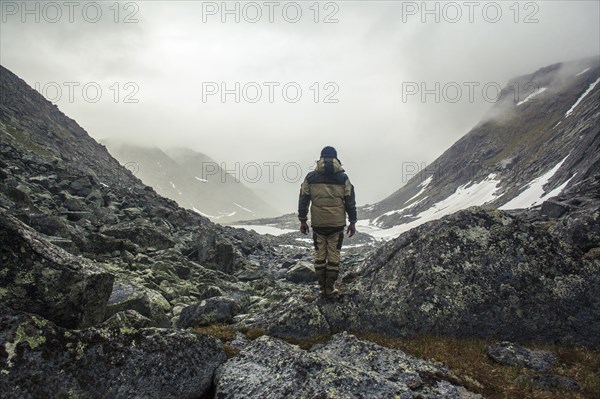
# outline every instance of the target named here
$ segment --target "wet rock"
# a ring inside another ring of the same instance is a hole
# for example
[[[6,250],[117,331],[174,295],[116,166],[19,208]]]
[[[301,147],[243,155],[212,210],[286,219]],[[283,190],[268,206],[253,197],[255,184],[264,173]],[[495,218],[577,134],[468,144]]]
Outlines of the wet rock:
[[[57,397],[114,398],[142,397],[147,398],[199,398],[209,390],[215,369],[227,359],[219,341],[208,336],[168,329],[123,327],[117,328],[92,328],[80,330],[65,330],[39,317],[23,314],[13,315],[5,315],[0,318],[0,389],[3,398],[18,399],[30,397],[43,398]]]
[[[298,347],[265,335],[251,342],[236,339],[236,345],[241,351],[239,355],[231,359],[219,368],[215,376],[217,397],[221,399],[254,398],[270,399],[290,397],[305,398],[423,398],[468,399],[482,398],[458,385],[458,379],[448,370],[440,365],[423,361],[407,355],[401,351],[383,348],[372,343],[359,340],[349,334],[337,334],[325,345],[310,351],[303,350]]]
[[[62,249],[50,243],[41,235],[15,218],[0,210],[0,257],[1,261],[0,284],[0,298],[9,308],[36,313],[62,326],[69,328],[87,327],[103,321],[106,305],[112,288],[113,276],[101,269],[88,259],[74,256]]]
[[[299,261],[291,268],[286,272],[286,280],[296,283],[311,283],[316,281],[314,266],[309,262],[303,261]]]
[[[234,317],[240,310],[239,306],[233,299],[226,297],[214,297],[202,301],[184,308],[181,312],[176,326],[183,328],[205,326],[216,324],[228,324],[232,322]]]
[[[556,355],[552,352],[540,350],[533,350],[508,342],[500,342],[486,347],[486,353],[488,357],[497,362],[504,365],[519,366],[528,368],[538,372],[546,372],[553,366],[556,361]]]

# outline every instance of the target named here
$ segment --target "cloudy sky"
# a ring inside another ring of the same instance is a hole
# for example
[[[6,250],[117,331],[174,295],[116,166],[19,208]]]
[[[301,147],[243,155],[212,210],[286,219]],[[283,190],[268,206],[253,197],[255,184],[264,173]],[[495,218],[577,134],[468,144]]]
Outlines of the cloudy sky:
[[[0,63],[34,86],[97,139],[109,138],[162,147],[184,146],[207,154],[288,213],[295,210],[300,176],[308,173],[323,146],[334,145],[356,190],[359,204],[373,203],[384,198],[404,184],[413,165],[427,165],[477,123],[494,102],[496,87],[504,87],[508,79],[553,63],[598,55],[600,47],[600,13],[598,1],[408,2],[404,1],[266,2],[137,1],[133,2],[15,2],[2,0],[1,4]]]

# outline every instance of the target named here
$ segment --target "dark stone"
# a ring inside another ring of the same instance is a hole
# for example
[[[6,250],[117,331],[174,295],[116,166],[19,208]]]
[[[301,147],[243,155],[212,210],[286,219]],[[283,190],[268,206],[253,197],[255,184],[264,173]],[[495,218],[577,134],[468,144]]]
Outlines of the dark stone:
[[[165,327],[171,326],[167,314],[171,308],[169,302],[159,293],[148,288],[136,286],[120,282],[115,282],[106,308],[106,319],[120,312],[128,310],[133,310],[150,319],[154,326]]]
[[[89,195],[92,191],[92,183],[88,176],[84,176],[77,179],[70,183],[69,188],[69,192],[74,195],[81,197],[85,197]]]
[[[213,297],[187,307],[181,310],[177,326],[181,328],[204,326],[215,324],[231,323],[234,316],[239,312],[239,306],[233,299],[225,297]]]
[[[528,376],[524,375],[517,377],[516,381],[518,382],[530,384],[537,389],[547,391],[577,391],[581,389],[578,383],[574,380],[568,377],[549,374],[543,374],[536,376]]]
[[[525,367],[538,372],[546,372],[553,367],[556,360],[556,355],[551,352],[539,350],[533,350],[508,342],[501,342],[486,347],[486,353],[488,357],[497,362],[504,365]]]
[[[547,216],[551,218],[558,218],[565,214],[571,207],[569,205],[553,200],[548,200],[543,203],[540,210],[540,213]]]
[[[291,268],[286,272],[286,280],[296,283],[312,283],[316,281],[314,266],[310,263],[305,261],[299,261]]]
[[[34,398],[66,398],[71,397],[94,398],[199,398],[211,388],[214,370],[227,359],[222,344],[214,338],[203,335],[168,329],[124,327],[115,326],[77,330],[65,330],[46,320],[31,315],[19,314],[15,315],[5,315],[0,318],[0,346],[3,350],[0,359],[1,370],[0,389],[3,398],[11,399]]]
[[[69,328],[79,328],[94,325],[104,320],[105,307],[112,288],[113,276],[98,267],[91,261],[82,257],[77,257],[50,243],[37,232],[3,211],[0,211],[0,254],[2,273],[0,273],[0,292],[3,302],[12,309],[36,313],[62,326]]]

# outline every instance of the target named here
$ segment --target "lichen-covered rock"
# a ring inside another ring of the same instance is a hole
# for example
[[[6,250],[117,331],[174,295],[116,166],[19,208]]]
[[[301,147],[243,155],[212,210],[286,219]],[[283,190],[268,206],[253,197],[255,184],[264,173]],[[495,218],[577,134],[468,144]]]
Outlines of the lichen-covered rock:
[[[223,297],[214,297],[202,301],[184,308],[181,312],[177,323],[177,327],[184,328],[202,326],[206,326],[216,324],[231,323],[234,316],[238,313],[240,308],[236,301],[231,298]]]
[[[357,271],[358,276],[351,288],[358,298],[353,302],[361,304],[358,317],[345,313],[358,324],[352,327],[363,330],[370,327],[377,331],[399,335],[426,333],[460,336],[473,336],[518,341],[532,340],[600,346],[600,336],[596,333],[600,328],[600,263],[584,261],[578,258],[569,246],[542,229],[502,211],[471,208],[408,231],[380,248]]]
[[[307,325],[323,319],[322,332],[358,331],[403,336],[430,334],[490,338],[520,342],[531,340],[596,346],[600,343],[600,282],[600,261],[580,259],[577,251],[542,228],[505,212],[474,207],[419,226],[380,247],[365,261],[342,275],[340,287],[342,295],[335,300],[303,304],[290,299],[276,304],[261,316],[254,319],[254,326],[262,326],[279,336],[308,337]]]
[[[136,286],[122,282],[115,282],[106,308],[106,316],[107,318],[119,312],[127,310],[133,310],[150,319],[155,326],[164,327],[170,326],[170,322],[167,316],[167,312],[171,311],[171,306],[167,300],[159,293],[149,288]]]
[[[46,238],[15,218],[0,210],[0,275],[0,299],[10,308],[39,314],[63,327],[72,328],[91,326],[104,320],[105,307],[113,285],[113,276],[98,267],[91,261],[82,257],[77,257],[50,243]]]
[[[528,368],[538,372],[546,372],[552,367],[556,360],[556,355],[552,352],[540,350],[533,350],[508,342],[500,342],[486,347],[486,354],[493,360],[501,364],[506,365],[519,366]]]
[[[334,336],[331,341],[310,351],[305,351],[294,345],[266,336],[250,342],[240,341],[241,353],[220,367],[215,375],[216,395],[219,399],[242,399],[321,398],[325,399],[354,398],[403,398],[473,399],[482,397],[468,391],[459,385],[458,379],[447,369],[442,366],[414,358],[398,350],[387,349],[344,333]]]
[[[222,346],[215,338],[171,329],[121,327],[117,328],[92,328],[81,330],[71,330],[63,329],[46,320],[26,314],[0,316],[0,390],[3,398],[12,399],[69,397],[86,398],[199,398],[211,387],[214,370],[227,359]]]
[[[314,266],[310,263],[306,261],[299,261],[286,272],[286,279],[292,282],[299,283],[311,283],[316,281]]]

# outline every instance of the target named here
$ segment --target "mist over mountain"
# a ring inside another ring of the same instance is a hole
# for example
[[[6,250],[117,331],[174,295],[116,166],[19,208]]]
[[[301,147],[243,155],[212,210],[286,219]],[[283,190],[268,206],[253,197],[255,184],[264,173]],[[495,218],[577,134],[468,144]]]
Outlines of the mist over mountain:
[[[279,213],[274,207],[261,198],[242,182],[242,177],[224,171],[219,163],[202,153],[183,148],[174,148],[163,150],[156,148],[124,143],[112,140],[103,140],[102,143],[107,146],[109,152],[146,184],[154,188],[158,193],[175,201],[182,207],[192,210],[216,222],[224,223],[242,220],[273,216]]]
[[[390,237],[426,222],[474,205],[503,209],[529,208],[536,206],[597,173],[600,169],[600,133],[599,114],[600,80],[599,56],[551,65],[530,74],[511,79],[504,88],[501,98],[479,123],[431,164],[422,169],[415,167],[408,183],[388,197],[374,204],[360,209],[358,217],[369,220],[362,225],[368,230],[371,226],[393,229],[377,233]]]

